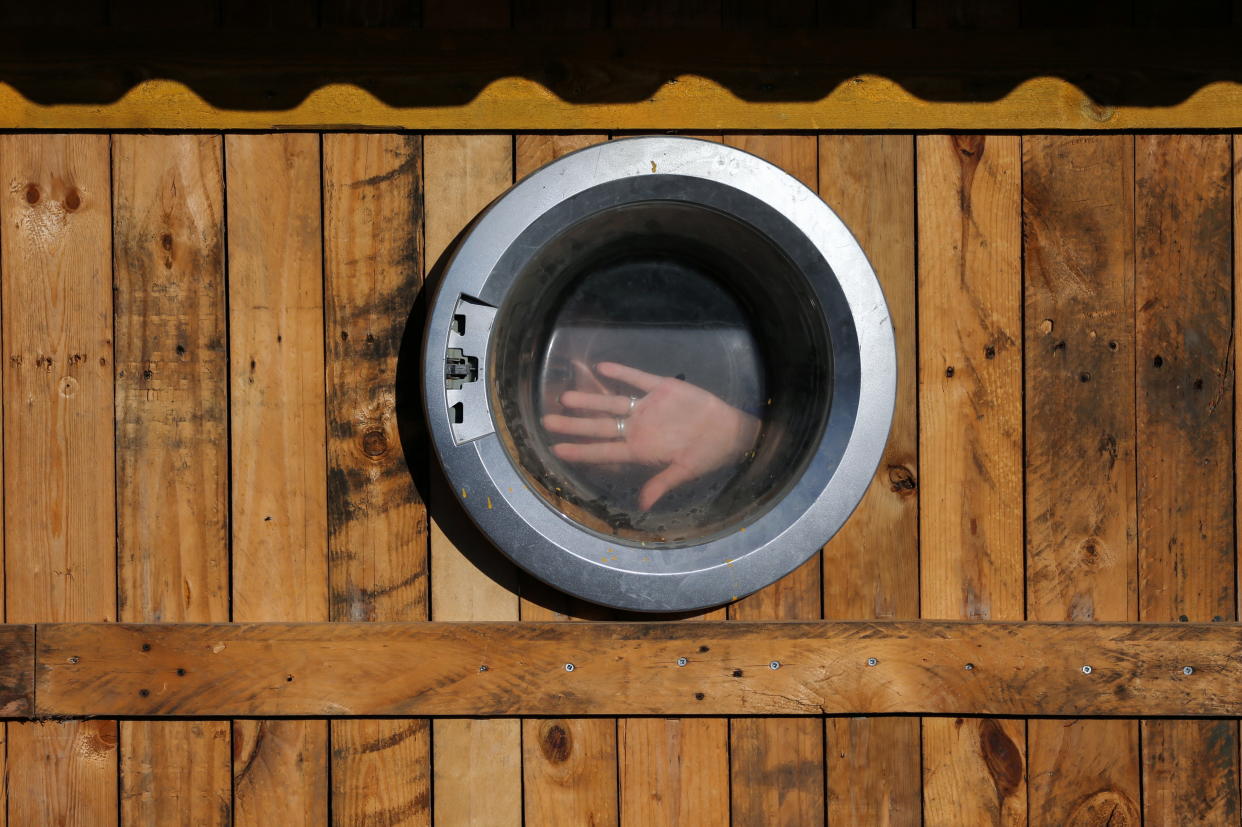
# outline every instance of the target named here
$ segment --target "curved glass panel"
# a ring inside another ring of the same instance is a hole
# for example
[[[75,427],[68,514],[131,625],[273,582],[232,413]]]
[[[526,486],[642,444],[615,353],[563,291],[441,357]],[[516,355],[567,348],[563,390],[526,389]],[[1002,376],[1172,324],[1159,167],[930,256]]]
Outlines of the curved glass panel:
[[[734,216],[698,204],[670,200],[632,203],[602,209],[576,221],[540,246],[523,266],[495,326],[492,343],[492,404],[504,445],[532,487],[560,514],[599,534],[633,545],[686,545],[741,529],[765,512],[800,475],[819,438],[829,402],[831,355],[826,336],[811,307],[805,278],[775,242]]]

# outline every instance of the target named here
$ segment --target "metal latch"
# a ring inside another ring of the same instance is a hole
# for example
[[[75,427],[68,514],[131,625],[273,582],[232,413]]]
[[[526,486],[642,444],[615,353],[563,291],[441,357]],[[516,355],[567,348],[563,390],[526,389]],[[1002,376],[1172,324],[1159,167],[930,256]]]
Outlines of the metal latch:
[[[447,389],[460,389],[464,383],[478,381],[478,361],[477,357],[465,355],[461,348],[448,348],[446,354],[445,384]]]
[[[456,444],[461,444],[494,432],[486,386],[485,377],[486,354],[496,313],[496,308],[464,295],[458,300],[447,336],[444,364],[446,414]]]

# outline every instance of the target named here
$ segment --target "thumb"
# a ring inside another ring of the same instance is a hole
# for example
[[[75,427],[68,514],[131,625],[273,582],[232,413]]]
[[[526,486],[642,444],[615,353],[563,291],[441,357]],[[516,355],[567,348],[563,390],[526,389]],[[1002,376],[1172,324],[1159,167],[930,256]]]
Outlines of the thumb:
[[[644,511],[650,510],[661,498],[671,490],[694,478],[694,473],[682,466],[670,465],[649,479],[643,486],[639,495],[639,508]]]

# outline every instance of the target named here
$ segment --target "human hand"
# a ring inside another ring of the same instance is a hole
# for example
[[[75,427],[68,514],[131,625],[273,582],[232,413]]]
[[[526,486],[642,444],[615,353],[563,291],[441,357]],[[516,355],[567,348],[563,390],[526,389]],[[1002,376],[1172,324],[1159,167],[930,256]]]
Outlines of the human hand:
[[[733,407],[705,389],[675,378],[658,376],[621,364],[603,361],[595,369],[603,376],[626,383],[643,392],[644,396],[622,396],[605,392],[565,391],[560,401],[566,408],[590,413],[584,416],[545,415],[542,422],[551,433],[592,438],[598,441],[554,444],[551,451],[567,462],[596,464],[627,463],[662,467],[639,491],[639,508],[646,512],[670,490],[733,462],[739,462],[754,445],[759,432],[759,419]]]

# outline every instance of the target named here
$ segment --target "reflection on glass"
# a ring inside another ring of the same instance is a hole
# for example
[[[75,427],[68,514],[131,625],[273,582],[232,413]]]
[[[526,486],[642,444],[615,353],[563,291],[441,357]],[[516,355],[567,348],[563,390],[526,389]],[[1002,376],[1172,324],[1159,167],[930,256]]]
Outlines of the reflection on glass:
[[[532,488],[567,518],[602,535],[636,545],[680,545],[743,529],[761,514],[800,473],[823,422],[829,384],[828,349],[812,317],[797,271],[771,242],[746,225],[720,213],[680,203],[648,203],[605,210],[587,218],[544,245],[527,264],[493,330],[493,406],[503,443]]]

